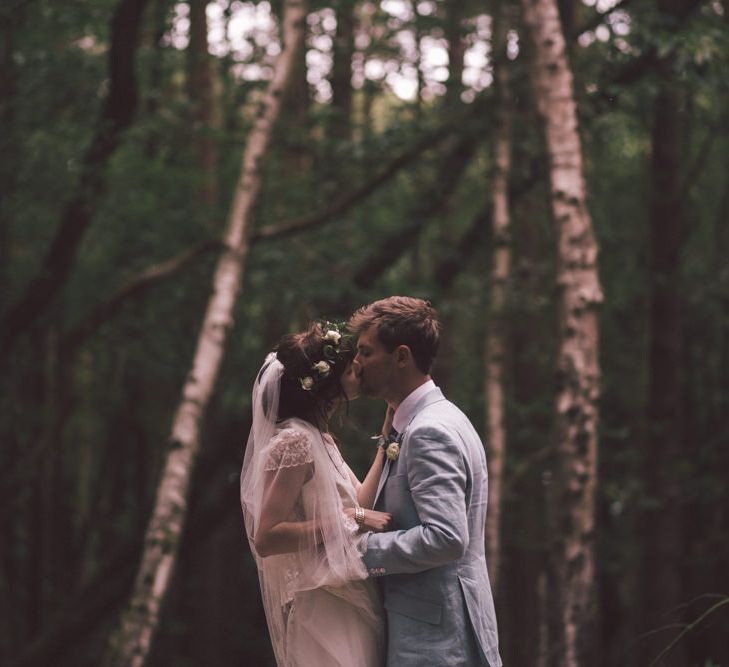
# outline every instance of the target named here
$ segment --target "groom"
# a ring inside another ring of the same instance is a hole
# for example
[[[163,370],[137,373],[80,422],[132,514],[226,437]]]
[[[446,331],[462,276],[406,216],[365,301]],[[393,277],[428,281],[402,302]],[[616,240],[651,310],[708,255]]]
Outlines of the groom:
[[[352,315],[347,327],[358,337],[356,361],[360,368],[363,394],[384,400],[395,409],[391,439],[400,445],[388,449],[375,500],[375,508],[393,514],[393,532],[369,534],[363,558],[371,576],[383,576],[383,587],[388,626],[387,667],[428,666],[500,667],[496,619],[485,559],[484,539],[487,499],[487,470],[483,445],[469,420],[456,406],[446,400],[429,375],[439,342],[439,324],[429,303],[415,298],[394,296],[363,307]]]

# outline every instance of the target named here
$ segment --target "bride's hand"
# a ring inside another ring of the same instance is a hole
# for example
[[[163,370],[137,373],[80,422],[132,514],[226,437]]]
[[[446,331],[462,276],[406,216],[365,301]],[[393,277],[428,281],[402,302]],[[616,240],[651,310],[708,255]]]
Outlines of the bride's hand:
[[[364,521],[360,528],[361,532],[383,532],[387,530],[391,522],[392,518],[390,513],[367,509],[363,509],[364,513]],[[350,518],[355,518],[355,508],[348,508],[344,510],[345,515]]]
[[[390,513],[373,510],[365,509],[364,512],[365,517],[362,529],[364,531],[379,532],[383,532],[387,530],[391,524],[392,518]]]

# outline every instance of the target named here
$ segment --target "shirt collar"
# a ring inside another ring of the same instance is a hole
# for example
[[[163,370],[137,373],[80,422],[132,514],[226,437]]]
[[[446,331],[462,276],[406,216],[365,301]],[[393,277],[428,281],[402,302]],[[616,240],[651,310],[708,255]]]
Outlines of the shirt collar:
[[[414,410],[421,398],[436,388],[435,382],[431,379],[418,387],[409,394],[399,405],[394,414],[392,426],[400,434],[414,416]]]

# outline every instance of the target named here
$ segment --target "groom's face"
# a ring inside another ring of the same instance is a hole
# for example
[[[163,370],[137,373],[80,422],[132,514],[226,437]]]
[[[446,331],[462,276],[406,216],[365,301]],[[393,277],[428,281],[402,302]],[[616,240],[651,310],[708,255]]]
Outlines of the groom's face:
[[[355,360],[355,364],[359,369],[362,393],[367,396],[377,398],[387,398],[392,383],[393,375],[396,369],[396,360],[395,351],[389,353],[377,337],[377,326],[373,325],[361,333],[358,340],[357,353]]]

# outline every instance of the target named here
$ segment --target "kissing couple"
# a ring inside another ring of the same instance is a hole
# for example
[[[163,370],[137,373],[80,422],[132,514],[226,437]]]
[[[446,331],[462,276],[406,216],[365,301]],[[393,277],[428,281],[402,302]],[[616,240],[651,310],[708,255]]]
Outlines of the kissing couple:
[[[487,502],[487,470],[484,446],[467,417],[442,394],[429,375],[439,344],[439,323],[428,301],[395,295],[358,309],[347,322],[348,335],[331,323],[314,323],[305,331],[284,336],[266,358],[253,386],[253,418],[241,475],[241,500],[248,540],[256,562],[271,641],[279,667],[347,667],[500,666],[496,619],[485,557],[485,526]],[[360,482],[344,460],[328,426],[334,411],[361,394],[387,402],[385,417],[374,460],[364,480]]]

